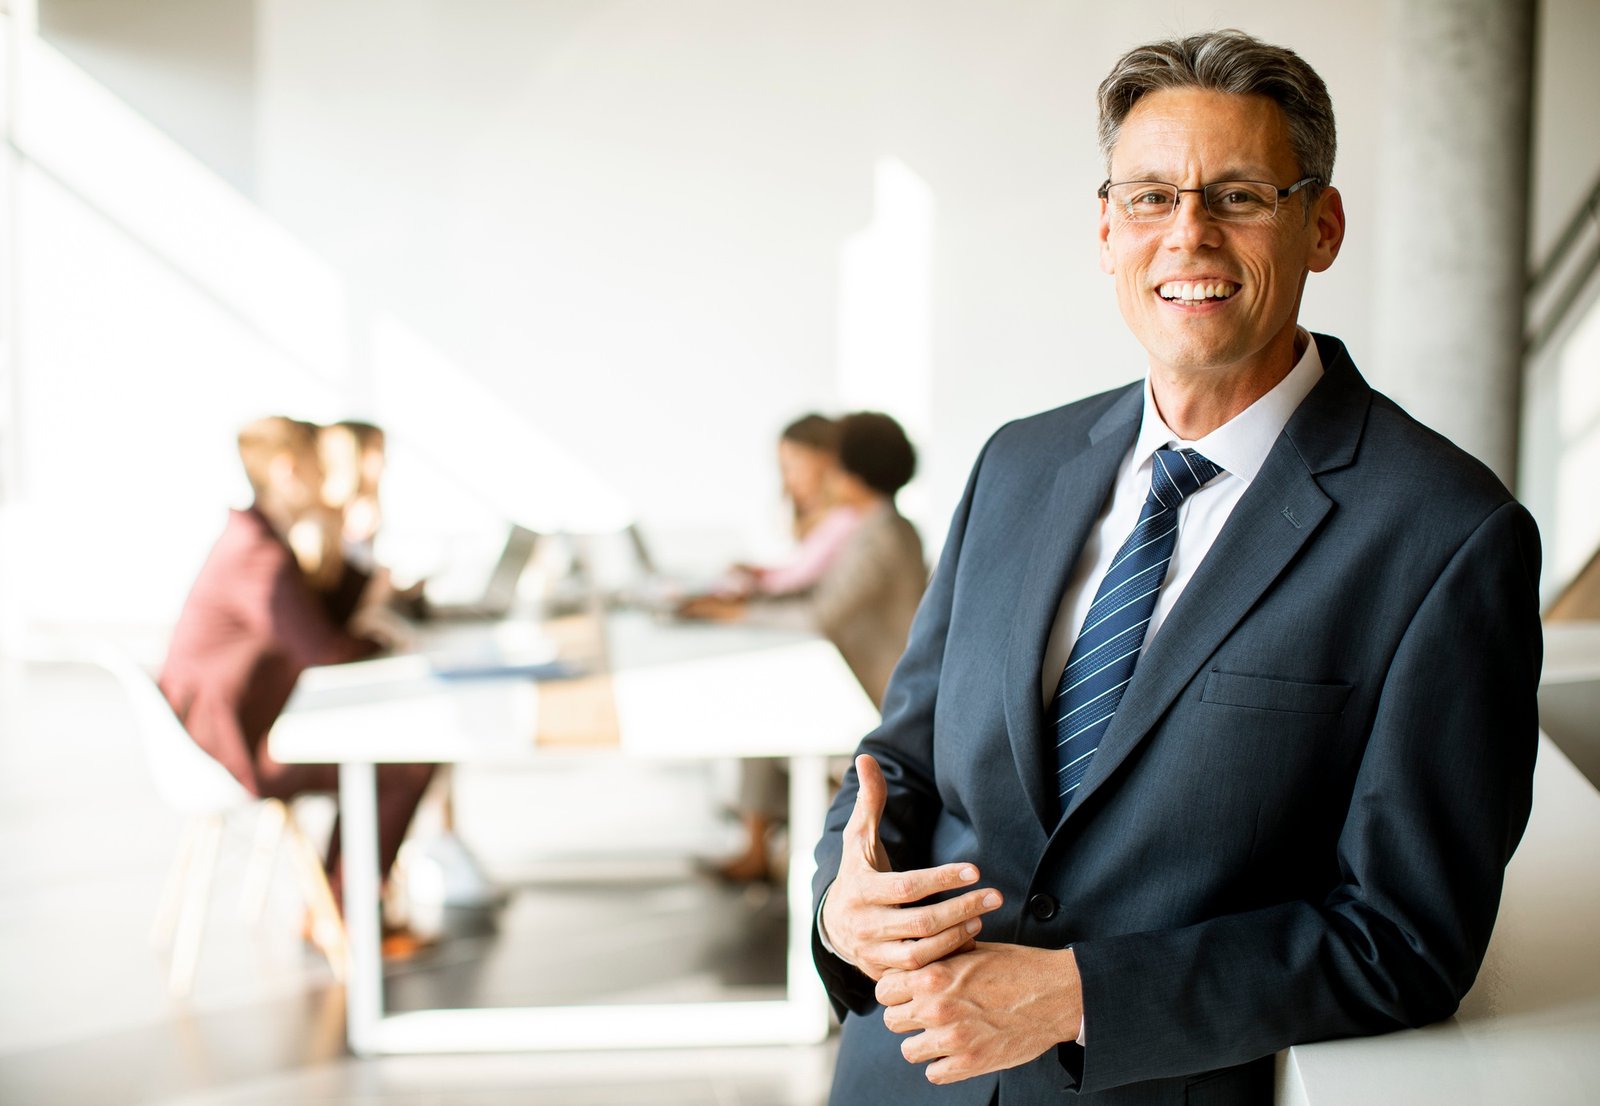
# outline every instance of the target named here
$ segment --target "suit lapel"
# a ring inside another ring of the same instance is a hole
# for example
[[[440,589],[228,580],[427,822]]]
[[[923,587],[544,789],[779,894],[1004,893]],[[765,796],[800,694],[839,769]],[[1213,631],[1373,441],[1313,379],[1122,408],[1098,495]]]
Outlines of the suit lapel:
[[[1046,737],[1041,699],[1041,673],[1045,649],[1061,596],[1084,543],[1109,494],[1118,467],[1136,435],[1143,404],[1142,387],[1132,386],[1119,396],[1089,430],[1086,441],[1062,442],[1062,450],[1078,450],[1060,464],[1046,502],[1039,504],[1040,518],[1010,633],[1004,679],[1005,714],[1016,769],[1043,828],[1047,830],[1056,822],[1057,795],[1046,784],[1055,774],[1053,742]]]
[[[1072,816],[1146,737],[1191,679],[1320,528],[1334,504],[1320,488],[1315,475],[1352,462],[1371,394],[1337,341],[1318,337],[1325,375],[1296,412],[1138,664],[1117,713],[1101,741],[1090,768],[1062,819]]]

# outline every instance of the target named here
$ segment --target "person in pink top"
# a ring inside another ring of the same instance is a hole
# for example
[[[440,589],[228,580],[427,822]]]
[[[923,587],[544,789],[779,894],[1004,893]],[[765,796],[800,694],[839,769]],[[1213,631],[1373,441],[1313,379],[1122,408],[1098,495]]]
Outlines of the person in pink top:
[[[793,508],[796,546],[791,555],[780,564],[765,566],[742,563],[734,565],[716,592],[720,598],[731,599],[801,595],[814,588],[849,543],[863,517],[858,505],[837,503],[832,491],[838,466],[838,423],[825,416],[811,412],[789,424],[781,433],[777,446],[778,465],[784,493]]]
[[[861,524],[863,513],[858,506],[851,504],[836,504],[829,507],[798,546],[789,560],[777,566],[746,568],[751,578],[750,593],[773,597],[798,594],[808,591],[822,579],[847,546]]]

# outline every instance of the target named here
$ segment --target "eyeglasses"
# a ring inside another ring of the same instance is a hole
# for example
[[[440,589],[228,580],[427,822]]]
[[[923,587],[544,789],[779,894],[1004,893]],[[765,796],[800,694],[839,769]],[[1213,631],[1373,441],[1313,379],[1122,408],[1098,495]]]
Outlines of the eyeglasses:
[[[1104,182],[1096,193],[1121,217],[1131,222],[1152,223],[1167,220],[1176,212],[1182,193],[1199,193],[1207,211],[1216,221],[1234,223],[1251,223],[1269,220],[1275,216],[1280,202],[1303,188],[1322,184],[1318,177],[1306,177],[1281,190],[1271,183],[1256,181],[1226,181],[1211,183],[1195,189],[1181,189],[1171,184],[1155,181]]]

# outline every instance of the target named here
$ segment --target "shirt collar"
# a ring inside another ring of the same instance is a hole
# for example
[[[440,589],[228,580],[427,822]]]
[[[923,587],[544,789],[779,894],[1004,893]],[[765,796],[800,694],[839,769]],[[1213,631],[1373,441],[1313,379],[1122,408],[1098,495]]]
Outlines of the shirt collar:
[[[1136,468],[1147,464],[1159,448],[1191,448],[1247,484],[1253,480],[1290,417],[1324,372],[1315,340],[1303,329],[1298,330],[1306,349],[1289,373],[1277,385],[1223,425],[1193,443],[1182,439],[1164,423],[1156,408],[1148,372],[1144,384],[1144,410],[1132,457]]]

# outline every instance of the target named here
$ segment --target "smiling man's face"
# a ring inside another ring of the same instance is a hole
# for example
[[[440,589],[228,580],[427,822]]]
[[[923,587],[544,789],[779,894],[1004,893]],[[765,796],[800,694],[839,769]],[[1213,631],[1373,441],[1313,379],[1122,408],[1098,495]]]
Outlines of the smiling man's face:
[[[1210,218],[1198,192],[1184,192],[1173,217],[1156,223],[1131,222],[1102,204],[1099,230],[1102,268],[1115,277],[1121,314],[1150,357],[1152,370],[1170,379],[1209,377],[1220,387],[1246,388],[1258,395],[1268,390],[1292,368],[1297,314],[1306,273],[1326,269],[1336,256],[1343,233],[1343,214],[1337,192],[1327,188],[1308,208],[1301,193],[1282,200],[1273,219],[1257,223],[1223,223]],[[1264,96],[1228,94],[1193,88],[1155,91],[1141,97],[1124,121],[1111,157],[1111,181],[1158,180],[1188,190],[1224,180],[1256,180],[1286,189],[1303,175],[1290,148],[1286,119],[1277,104]]]

